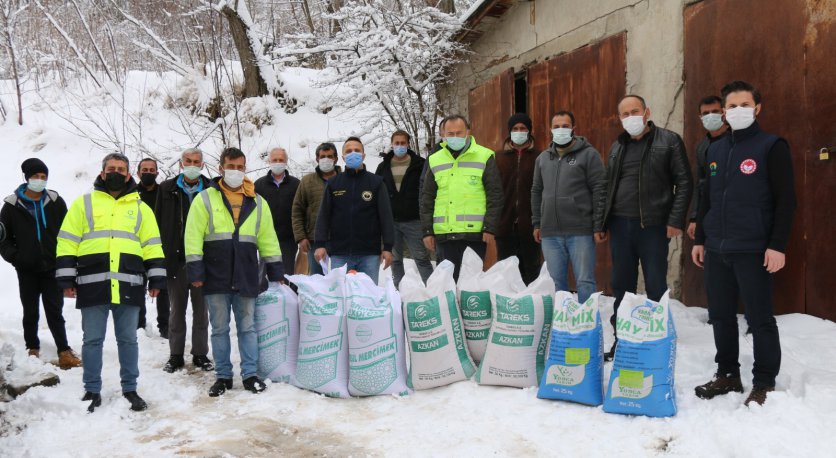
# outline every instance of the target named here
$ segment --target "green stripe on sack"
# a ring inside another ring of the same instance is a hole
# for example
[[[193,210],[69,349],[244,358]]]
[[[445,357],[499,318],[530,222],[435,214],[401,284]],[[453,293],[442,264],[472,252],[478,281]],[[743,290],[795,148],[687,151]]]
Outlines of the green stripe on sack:
[[[552,295],[543,295],[544,315],[543,327],[536,357],[536,364],[537,380],[542,380],[542,376],[544,371],[546,353],[551,326],[553,318],[554,308],[554,299]]]
[[[456,296],[454,291],[447,291],[445,294],[448,312],[450,316],[455,344],[460,363],[468,380],[474,374],[475,369],[466,347],[462,323],[456,303]]]

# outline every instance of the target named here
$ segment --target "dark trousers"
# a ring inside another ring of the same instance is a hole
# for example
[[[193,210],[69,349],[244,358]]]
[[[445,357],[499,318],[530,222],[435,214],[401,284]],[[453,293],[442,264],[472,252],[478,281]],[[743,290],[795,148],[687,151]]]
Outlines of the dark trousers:
[[[298,248],[297,244],[293,238],[288,239],[280,239],[279,241],[282,254],[282,261],[285,275],[293,275],[295,272],[295,262]]]
[[[457,282],[464,251],[469,247],[473,249],[483,260],[486,253],[487,246],[485,242],[479,241],[452,240],[442,242],[437,244],[438,250],[440,257],[438,260],[439,263],[445,260],[451,261],[455,265],[454,278]]]
[[[169,310],[170,306],[169,301],[169,294],[167,290],[162,289],[154,300],[156,304],[157,314],[157,326],[160,331],[169,327]],[[138,328],[146,328],[146,306],[144,301],[139,310]]]
[[[646,227],[642,228],[639,219],[635,219],[613,216],[609,220],[610,243],[612,262],[612,286],[615,297],[614,312],[609,321],[615,326],[617,310],[626,292],[636,293],[638,281],[638,268],[640,263],[644,275],[645,287],[648,299],[655,301],[659,301],[667,289],[667,261],[669,241],[665,225]]]
[[[19,293],[23,310],[23,317],[22,322],[26,349],[40,349],[40,343],[38,335],[38,329],[40,304],[42,300],[48,326],[55,342],[58,352],[69,349],[65,327],[65,321],[62,314],[63,302],[63,293],[55,278],[55,271],[39,272],[30,272],[18,271]]]
[[[519,268],[523,280],[527,285],[534,281],[538,276],[541,268],[540,259],[540,245],[534,241],[532,237],[509,236],[509,237],[496,237],[498,257],[501,260],[516,255],[519,259]]]
[[[185,265],[177,271],[173,272],[174,276],[168,276],[167,283],[171,306],[169,326],[169,343],[171,355],[184,355],[187,330],[186,323],[186,311],[191,295],[192,317],[191,355],[196,356],[206,356],[209,351],[209,318],[207,306],[201,288],[195,288],[189,283]]]
[[[753,375],[754,386],[774,387],[781,361],[781,352],[778,327],[774,317],[772,293],[772,277],[763,265],[764,253],[744,253],[724,254],[708,251],[705,257],[705,280],[710,319],[713,327],[716,352],[715,360],[719,373],[739,374],[739,335],[737,314],[738,306],[738,299],[742,300],[753,337],[754,360]]]

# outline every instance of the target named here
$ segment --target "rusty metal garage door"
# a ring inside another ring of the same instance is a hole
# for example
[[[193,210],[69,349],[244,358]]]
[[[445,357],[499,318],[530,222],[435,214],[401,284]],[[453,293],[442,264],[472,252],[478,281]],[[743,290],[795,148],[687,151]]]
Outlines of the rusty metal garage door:
[[[537,148],[544,150],[551,141],[550,128],[551,115],[558,110],[571,110],[576,118],[576,134],[587,138],[594,147],[601,153],[604,160],[611,144],[622,131],[617,112],[617,104],[625,94],[626,82],[626,33],[621,33],[531,66],[527,69],[528,101],[529,113],[537,131],[545,133],[537,136]],[[598,245],[596,263],[596,278],[599,289],[610,290],[611,263],[608,244]]]
[[[704,133],[697,115],[697,103],[704,95],[717,94],[724,83],[736,79],[744,79],[754,84],[763,93],[763,111],[759,119],[762,128],[787,138],[793,154],[798,206],[791,239],[787,252],[787,267],[775,276],[776,311],[780,313],[804,312],[836,320],[836,305],[833,276],[836,271],[836,239],[832,235],[830,225],[836,215],[832,204],[836,199],[836,157],[821,161],[818,152],[821,147],[836,146],[836,128],[833,115],[836,109],[836,87],[833,83],[836,66],[833,59],[836,37],[833,22],[836,15],[836,3],[832,0],[746,0],[730,1],[707,0],[687,6],[684,12],[685,30],[685,139],[693,163],[694,147]],[[706,305],[702,270],[694,267],[689,258],[691,244],[687,243],[683,252],[683,301],[690,305]]]

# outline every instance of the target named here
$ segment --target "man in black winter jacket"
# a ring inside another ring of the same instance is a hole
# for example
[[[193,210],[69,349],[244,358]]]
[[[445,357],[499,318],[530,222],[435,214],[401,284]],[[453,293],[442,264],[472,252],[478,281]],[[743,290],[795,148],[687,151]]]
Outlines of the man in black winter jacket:
[[[374,173],[382,178],[388,190],[393,214],[395,237],[393,251],[392,273],[395,286],[398,286],[404,275],[404,247],[408,247],[411,256],[415,261],[421,278],[426,282],[433,270],[429,255],[423,243],[419,211],[419,192],[421,176],[426,161],[409,148],[410,135],[401,129],[391,135],[392,148]]]
[[[336,268],[345,265],[350,270],[365,273],[377,284],[380,262],[384,262],[384,269],[388,268],[392,261],[392,248],[394,239],[393,218],[387,189],[380,177],[367,171],[362,163],[365,157],[363,144],[358,137],[349,137],[344,144],[342,154],[346,164],[346,171],[327,181],[318,214],[315,234],[316,260],[321,262],[330,255],[332,267]]]
[[[182,172],[173,178],[164,181],[160,184],[154,209],[160,232],[166,267],[168,294],[170,309],[168,328],[170,357],[162,370],[172,373],[185,366],[184,354],[187,330],[186,325],[186,312],[190,296],[192,307],[191,350],[193,365],[207,372],[215,369],[212,361],[208,358],[209,344],[208,330],[209,322],[208,310],[203,295],[202,288],[192,286],[187,276],[184,243],[185,226],[191,204],[198,194],[209,186],[209,179],[201,174],[203,163],[203,152],[197,148],[188,148],[181,154],[180,165]]]
[[[290,175],[287,169],[288,163],[288,156],[285,148],[274,148],[269,152],[268,159],[270,170],[266,175],[255,181],[255,191],[265,199],[269,206],[272,214],[274,227],[278,238],[282,255],[282,261],[285,271],[285,275],[292,275],[294,271],[297,248],[292,225],[292,209],[294,198],[300,183],[299,179]]]
[[[137,174],[138,182],[137,189],[141,200],[154,211],[160,187],[156,181],[158,174],[158,164],[156,160],[152,158],[146,157],[139,162],[137,166]],[[170,306],[168,292],[167,290],[162,290],[156,299],[155,297],[157,313],[157,325],[161,337],[168,338],[169,330],[169,316]],[[146,307],[143,303],[140,310],[138,327],[144,329],[146,326]]]
[[[26,182],[18,187],[15,192],[6,198],[0,214],[0,221],[5,228],[6,236],[0,243],[0,255],[15,267],[18,276],[20,297],[23,308],[24,339],[29,355],[38,357],[40,353],[40,342],[38,337],[39,301],[43,301],[47,322],[57,348],[60,368],[67,369],[80,366],[81,362],[68,343],[62,311],[63,303],[63,293],[56,280],[55,267],[57,236],[68,209],[63,199],[54,191],[46,189],[49,168],[38,158],[31,158],[24,161],[21,166]]]
[[[607,166],[607,188],[604,219],[609,234],[612,260],[612,286],[615,297],[615,309],[610,322],[615,325],[616,312],[626,291],[636,293],[638,279],[638,266],[641,262],[647,295],[650,300],[659,301],[667,289],[668,247],[670,239],[681,235],[684,229],[692,191],[692,176],[683,141],[679,135],[648,121],[651,113],[642,97],[628,94],[619,103],[618,112],[625,130],[611,146]],[[612,359],[615,344],[605,356],[606,360]]]

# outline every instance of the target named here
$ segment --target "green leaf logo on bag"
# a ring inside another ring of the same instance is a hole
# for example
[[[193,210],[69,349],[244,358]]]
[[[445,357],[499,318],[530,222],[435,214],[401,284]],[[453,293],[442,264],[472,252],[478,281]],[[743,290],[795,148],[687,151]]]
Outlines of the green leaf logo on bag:
[[[461,291],[460,300],[463,305],[462,310],[463,319],[468,320],[487,320],[491,318],[491,313],[490,292],[475,292]]]
[[[528,296],[513,299],[498,294],[496,295],[497,303],[497,313],[496,320],[502,323],[517,325],[533,325],[535,321],[533,297]]]
[[[439,302],[437,297],[435,297],[423,302],[415,302],[407,304],[407,315],[409,327],[411,331],[420,331],[432,329],[441,325],[442,323],[441,319]]]

